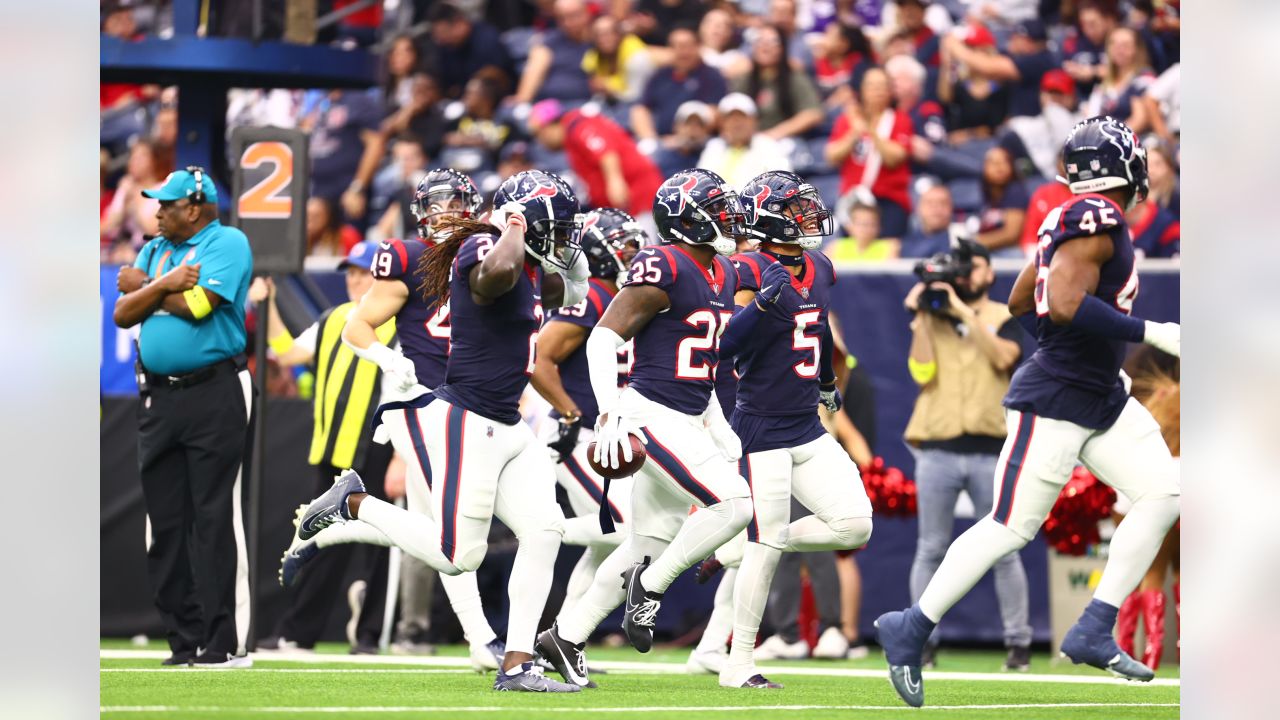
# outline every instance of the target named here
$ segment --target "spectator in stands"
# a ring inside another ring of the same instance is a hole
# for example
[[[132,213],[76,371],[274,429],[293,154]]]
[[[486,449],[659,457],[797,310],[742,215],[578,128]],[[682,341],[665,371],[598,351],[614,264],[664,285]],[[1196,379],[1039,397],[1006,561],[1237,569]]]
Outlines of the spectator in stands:
[[[1160,141],[1143,143],[1147,150],[1149,193],[1146,202],[1157,205],[1169,211],[1175,218],[1180,216],[1180,197],[1178,163],[1175,150],[1170,144]]]
[[[638,150],[635,142],[623,128],[605,116],[581,110],[565,111],[558,100],[543,100],[532,107],[528,124],[537,140],[549,150],[565,152],[571,169],[587,187],[590,206],[611,206],[626,210],[637,218],[651,216],[654,195],[663,180],[655,164]]]
[[[857,199],[842,200],[841,205],[847,205],[849,209],[842,225],[848,236],[830,241],[823,247],[823,251],[835,262],[863,262],[889,260],[899,257],[900,243],[898,239],[881,237],[880,213],[876,205]]]
[[[178,134],[178,112],[176,98],[176,88],[167,88],[161,95],[161,103],[155,114],[149,134],[161,167],[170,168],[176,166],[176,150]]]
[[[516,102],[528,103],[543,99],[553,99],[569,102],[587,101],[592,96],[587,75],[582,66],[584,56],[591,47],[591,16],[583,0],[556,0],[554,7],[555,28],[540,34],[531,49],[515,97]]]
[[[1005,148],[997,146],[990,149],[985,153],[981,181],[983,201],[978,232],[975,238],[978,242],[998,256],[1021,256],[1019,245],[1029,199],[1027,190],[1016,172],[1012,156]]]
[[[385,56],[383,86],[383,99],[385,112],[392,113],[401,108],[412,103],[413,79],[414,74],[422,70],[419,50],[411,36],[399,35],[393,41]]]
[[[361,240],[359,232],[350,225],[342,223],[336,212],[331,201],[314,195],[308,201],[306,207],[306,225],[308,245],[308,256],[317,257],[336,258],[345,257],[352,247]]]
[[[916,225],[901,239],[900,257],[922,258],[931,256],[936,253],[947,251],[951,244],[949,231],[953,218],[953,204],[951,194],[947,186],[939,183],[932,186],[920,194],[916,206]]]
[[[302,128],[310,132],[311,195],[335,202],[340,200],[347,218],[355,220],[365,217],[368,187],[382,159],[387,140],[377,131],[380,114],[377,103],[369,93],[345,90],[333,90],[322,96],[315,96],[312,107],[302,116]]]
[[[444,116],[442,100],[438,84],[433,76],[425,73],[416,73],[411,80],[411,102],[402,106],[382,121],[379,131],[384,143],[393,137],[403,133],[410,133],[420,142],[428,155],[433,157],[439,154],[449,123]]]
[[[716,104],[727,92],[725,80],[714,68],[703,63],[696,34],[688,27],[678,27],[670,31],[668,42],[673,55],[672,65],[658,70],[650,79],[639,103],[631,108],[631,127],[637,138],[656,149],[658,138],[666,138],[672,134],[676,111],[685,102],[695,100],[709,104]]]
[[[719,123],[719,134],[708,142],[696,165],[716,172],[735,188],[741,188],[754,177],[769,170],[790,170],[791,166],[786,153],[778,142],[765,134],[757,132],[757,109],[754,102],[746,95],[734,92],[725,96],[718,105]]]
[[[825,153],[827,162],[841,171],[840,193],[844,196],[857,187],[868,191],[878,208],[878,224],[885,234],[892,237],[900,237],[906,232],[911,206],[908,190],[910,179],[909,155],[913,133],[910,120],[905,113],[892,107],[889,81],[883,70],[874,68],[864,74],[858,101],[850,101],[835,122]]]
[[[948,46],[947,53],[962,65],[993,81],[1009,85],[1009,117],[1034,116],[1040,113],[1040,82],[1045,73],[1057,67],[1059,63],[1057,56],[1047,48],[1047,32],[1043,23],[1038,18],[1017,23],[1009,40],[1007,55],[971,47],[955,35],[949,35],[941,41]]]
[[[1035,117],[1012,117],[999,143],[1010,151],[1021,174],[1028,176],[1033,173],[1047,179],[1055,178],[1063,141],[1083,116],[1077,111],[1076,84],[1064,70],[1054,69],[1045,74],[1040,83],[1040,100],[1041,112]]]
[[[908,55],[901,55],[889,59],[883,67],[889,79],[897,110],[906,113],[911,123],[913,133],[910,144],[910,158],[917,165],[926,163],[933,157],[935,147],[946,143],[947,137],[944,109],[936,101],[924,99],[924,84],[927,74],[925,67],[918,60]]]
[[[1173,214],[1148,198],[1148,200],[1137,204],[1126,212],[1126,219],[1135,250],[1139,257],[1162,258],[1177,257],[1180,253],[1180,222]]]
[[[462,94],[466,82],[483,68],[492,67],[501,73],[504,95],[514,78],[514,65],[496,28],[484,21],[473,21],[453,3],[441,2],[432,6],[426,17],[431,25],[431,36],[435,46],[434,71],[444,84],[442,90],[445,97],[456,98]]]
[[[799,20],[797,4],[796,0],[770,0],[765,24],[770,25],[778,31],[785,47],[787,59],[807,71],[811,71],[814,64],[814,58],[804,36],[804,29],[807,25],[802,26]],[[753,50],[755,40],[760,36],[756,35],[752,40]]]
[[[870,43],[860,27],[836,22],[828,24],[822,36],[815,62],[815,76],[817,87],[828,107],[839,107],[848,100],[854,87],[860,87],[863,74],[870,68],[875,66],[875,59]]]
[[[824,117],[818,92],[812,81],[805,72],[792,67],[783,52],[783,35],[775,26],[765,25],[757,28],[751,51],[752,67],[747,74],[734,80],[731,89],[736,92],[743,92],[753,99],[759,109],[759,128],[775,139],[801,136],[820,124]]]
[[[940,60],[939,45],[940,39],[925,21],[925,7],[930,0],[897,0],[897,32],[910,38],[915,59],[924,65],[931,67],[938,67]]]
[[[1145,97],[1152,126],[1152,131],[1164,141],[1175,144],[1180,133],[1180,64],[1175,63],[1148,86]]]
[[[634,3],[629,19],[633,31],[650,45],[658,45],[668,38],[671,27],[697,27],[711,3],[706,0],[639,0]]]
[[[1086,0],[1077,11],[1078,29],[1074,37],[1064,43],[1064,54],[1067,58],[1062,66],[1077,83],[1080,93],[1086,97],[1105,72],[1105,46],[1108,35],[1119,23],[1114,7],[1095,0]]]
[[[1145,133],[1151,126],[1148,114],[1148,106],[1142,99],[1154,77],[1152,73],[1147,48],[1140,35],[1132,29],[1121,27],[1114,30],[1108,35],[1106,45],[1106,66],[1100,82],[1094,86],[1092,93],[1084,103],[1083,110],[1086,117],[1108,115],[1120,119],[1138,135]]]
[[[172,168],[162,166],[153,142],[141,138],[131,147],[126,172],[117,185],[116,192],[101,223],[100,236],[110,242],[126,242],[136,251],[151,237],[158,233],[156,213],[159,207],[159,201],[143,197],[142,191],[156,189],[162,185]]]
[[[1039,229],[1050,212],[1070,199],[1073,195],[1067,185],[1055,179],[1039,186],[1032,194],[1026,210],[1022,233],[1019,244],[1023,254],[1028,257],[1033,256],[1037,249]],[[1056,175],[1065,177],[1065,170],[1059,157]]]
[[[974,67],[966,65],[958,67],[958,59],[951,54],[951,50],[959,46],[952,42],[942,42],[942,61],[938,82],[938,97],[948,110],[949,142],[959,144],[975,139],[989,138],[1008,115],[1009,89]],[[998,53],[994,37],[985,26],[971,22],[959,42],[971,52],[992,56]]]
[[[406,134],[396,138],[391,150],[392,160],[375,180],[373,198],[371,206],[374,213],[379,219],[377,223],[368,233],[366,239],[375,242],[380,242],[388,238],[400,238],[413,237],[417,223],[410,210],[410,201],[418,183],[428,170],[427,164],[428,160],[421,145],[413,136]]]
[[[590,87],[594,95],[612,102],[633,102],[638,99],[653,71],[652,59],[644,42],[635,35],[622,32],[618,21],[610,15],[601,15],[592,22],[592,46],[583,59],[583,70],[588,74]]]
[[[517,137],[518,133],[517,127],[508,117],[497,112],[502,96],[498,78],[490,77],[487,70],[468,81],[462,99],[463,113],[451,123],[444,139],[444,146],[449,155],[448,165],[462,172],[470,174],[483,170],[493,170],[496,166],[499,154],[504,145]]]
[[[699,25],[697,34],[701,47],[701,56],[705,64],[718,70],[727,78],[733,78],[750,70],[750,59],[738,46],[738,34],[732,16],[727,9],[713,8],[704,15]]]
[[[663,177],[669,177],[681,170],[698,166],[700,157],[711,135],[714,124],[714,112],[710,105],[691,99],[682,104],[676,111],[674,133],[663,140],[658,150],[653,157]]]
[[[530,152],[529,143],[524,140],[517,140],[506,145],[500,152],[494,187],[485,189],[492,191],[497,189],[497,182],[523,171],[533,169],[533,165],[530,161]],[[493,195],[490,191],[487,195]]]

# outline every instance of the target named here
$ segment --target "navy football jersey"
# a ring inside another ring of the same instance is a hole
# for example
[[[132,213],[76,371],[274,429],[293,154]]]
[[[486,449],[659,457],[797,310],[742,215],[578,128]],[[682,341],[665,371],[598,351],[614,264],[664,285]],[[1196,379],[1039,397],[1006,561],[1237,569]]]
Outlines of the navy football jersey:
[[[1098,235],[1109,235],[1113,248],[1112,257],[1101,266],[1095,297],[1128,315],[1139,289],[1132,244],[1123,209],[1108,198],[1093,193],[1075,197],[1049,213],[1039,231],[1036,266],[1035,302],[1038,346],[1029,363],[1024,363],[1012,378],[1005,405],[1010,408],[1098,429],[1108,428],[1119,415],[1128,398],[1118,374],[1127,352],[1127,343],[1090,334],[1072,326],[1054,324],[1049,317],[1048,294],[1054,290],[1048,284],[1050,263],[1057,248],[1073,239]]]
[[[451,347],[445,382],[434,394],[450,403],[505,424],[520,422],[519,401],[533,371],[537,334],[543,315],[541,300],[541,269],[527,263],[515,286],[489,305],[478,305],[471,296],[470,272],[495,246],[498,238],[489,233],[478,233],[463,241],[452,266],[450,283]]]
[[[634,338],[634,361],[629,384],[646,398],[686,414],[699,415],[705,411],[710,401],[719,354],[719,338],[734,309],[733,296],[737,289],[737,276],[728,258],[716,256],[710,270],[702,267],[685,248],[677,244],[644,247],[634,258],[624,287],[650,285],[662,289],[669,296],[670,308],[656,315]]]
[[[418,382],[429,388],[435,388],[444,381],[450,339],[449,308],[447,303],[434,312],[428,311],[435,299],[425,297],[419,289],[422,279],[418,271],[419,260],[428,247],[418,240],[391,240],[381,243],[370,267],[375,279],[400,280],[409,288],[409,295],[405,304],[396,316],[396,326],[403,354],[414,362]]]
[[[582,414],[581,423],[587,427],[593,427],[598,415],[598,407],[590,381],[585,341],[569,355],[559,366],[561,382],[566,392],[573,400]],[[549,314],[546,323],[567,322],[591,330],[601,318],[616,293],[597,278],[590,278],[588,297],[575,305],[563,307]],[[625,384],[629,373],[633,344],[629,342],[618,349],[619,369],[619,387]],[[550,416],[558,418],[559,414],[553,410]]]
[[[820,251],[806,251],[802,274],[792,277],[790,287],[784,287],[776,302],[770,305],[755,329],[755,340],[735,358],[738,379],[736,407],[730,421],[748,453],[802,445],[825,434],[818,416],[820,366],[831,359],[821,357],[821,339],[828,326],[828,307],[835,274],[831,261]],[[734,256],[733,261],[739,276],[740,289],[759,290],[763,271],[775,259],[759,251]]]

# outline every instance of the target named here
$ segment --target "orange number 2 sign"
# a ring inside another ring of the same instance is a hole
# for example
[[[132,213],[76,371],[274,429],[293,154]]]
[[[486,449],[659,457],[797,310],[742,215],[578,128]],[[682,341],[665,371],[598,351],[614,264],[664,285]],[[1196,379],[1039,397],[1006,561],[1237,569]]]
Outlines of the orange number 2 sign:
[[[243,152],[240,160],[242,168],[253,169],[265,164],[272,165],[271,172],[262,180],[241,194],[238,207],[239,216],[245,218],[288,218],[292,211],[292,196],[287,192],[294,175],[292,148],[284,142],[264,141],[251,144]]]

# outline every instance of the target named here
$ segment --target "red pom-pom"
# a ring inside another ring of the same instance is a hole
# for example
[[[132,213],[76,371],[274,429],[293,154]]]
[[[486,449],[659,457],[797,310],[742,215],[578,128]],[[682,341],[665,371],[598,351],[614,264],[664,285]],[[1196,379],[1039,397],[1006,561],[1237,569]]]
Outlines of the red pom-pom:
[[[1084,468],[1079,466],[1072,474],[1042,527],[1049,544],[1060,553],[1068,555],[1085,555],[1089,547],[1100,542],[1098,522],[1109,516],[1116,499],[1115,491],[1101,482]]]
[[[917,511],[916,492],[916,485],[914,481],[906,478],[900,469],[886,466],[882,457],[876,457],[873,461],[861,469],[863,483],[874,512],[880,516],[895,516],[906,517],[915,515]]]

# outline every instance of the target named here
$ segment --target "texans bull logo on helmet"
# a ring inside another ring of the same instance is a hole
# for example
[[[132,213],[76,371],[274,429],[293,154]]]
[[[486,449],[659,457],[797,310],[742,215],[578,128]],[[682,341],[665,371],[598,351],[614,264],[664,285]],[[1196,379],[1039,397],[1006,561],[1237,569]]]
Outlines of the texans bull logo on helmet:
[[[658,201],[665,206],[674,215],[678,215],[683,212],[686,206],[686,199],[698,183],[698,177],[689,174],[680,185],[668,188],[666,192],[658,197]]]

